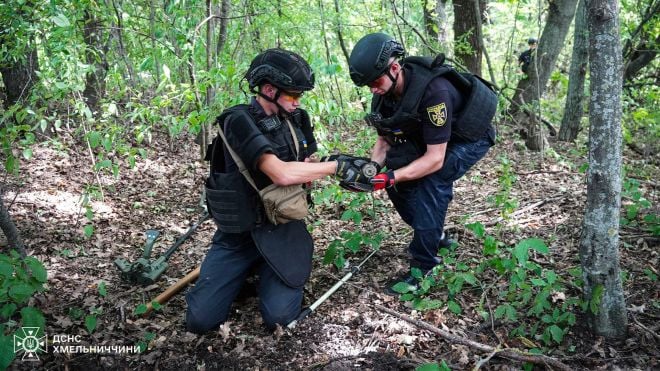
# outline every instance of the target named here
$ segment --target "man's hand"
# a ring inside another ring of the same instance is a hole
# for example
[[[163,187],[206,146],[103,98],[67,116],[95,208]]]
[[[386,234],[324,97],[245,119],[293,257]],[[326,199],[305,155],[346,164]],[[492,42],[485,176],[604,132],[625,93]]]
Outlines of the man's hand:
[[[354,156],[343,154],[336,154],[322,157],[320,162],[345,160],[350,162],[355,167],[360,169],[363,174],[367,177],[371,177],[375,175],[382,170],[382,166],[375,161],[371,161],[368,157],[362,157]]]
[[[358,157],[341,154],[322,157],[321,161],[337,161],[338,163],[335,174],[340,180],[339,185],[344,188],[351,191],[358,192],[373,191],[373,186],[368,180],[380,171],[381,167],[379,164],[364,157]]]
[[[373,191],[380,190],[386,188],[392,187],[395,183],[395,178],[393,169],[384,173],[380,173],[371,178],[370,182],[373,186]]]
[[[350,159],[337,159],[337,168],[335,174],[340,180],[340,185],[343,187],[352,191],[372,191],[373,187],[369,181],[369,177],[364,175],[361,168]]]

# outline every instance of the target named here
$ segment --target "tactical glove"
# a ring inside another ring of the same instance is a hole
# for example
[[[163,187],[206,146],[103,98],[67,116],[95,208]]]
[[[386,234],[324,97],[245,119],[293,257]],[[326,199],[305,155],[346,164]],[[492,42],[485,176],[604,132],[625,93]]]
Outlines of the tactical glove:
[[[320,160],[323,162],[328,161],[332,161],[345,160],[350,161],[353,166],[359,168],[364,175],[370,178],[374,176],[381,171],[382,167],[381,165],[374,161],[372,161],[366,157],[361,157],[342,154],[333,155],[325,156]]]
[[[339,154],[323,157],[320,161],[337,161],[338,165],[335,174],[340,180],[340,186],[351,191],[359,192],[372,191],[373,187],[369,181],[369,178],[376,174],[381,167],[376,163],[367,158],[350,156],[350,155]]]

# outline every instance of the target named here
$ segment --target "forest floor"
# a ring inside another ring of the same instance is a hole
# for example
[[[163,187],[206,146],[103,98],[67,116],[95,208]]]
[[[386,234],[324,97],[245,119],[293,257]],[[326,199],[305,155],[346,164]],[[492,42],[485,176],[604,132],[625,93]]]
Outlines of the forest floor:
[[[91,170],[89,153],[74,151],[85,146],[61,132],[60,141],[40,144],[34,151],[34,159],[24,163],[19,177],[4,196],[31,254],[44,262],[48,272],[47,290],[32,300],[46,315],[46,332],[50,345],[37,363],[15,359],[10,369],[84,370],[107,369],[204,370],[225,369],[276,370],[314,369],[319,370],[411,370],[423,364],[444,360],[451,369],[522,369],[523,363],[497,357],[440,337],[381,309],[385,307],[484,345],[524,348],[530,344],[507,335],[517,323],[485,322],[475,309],[480,299],[496,300],[497,292],[472,287],[462,297],[462,314],[455,315],[444,307],[424,312],[413,311],[409,305],[383,293],[383,287],[396,273],[407,269],[406,247],[412,233],[391,207],[377,209],[376,218],[366,217],[359,227],[366,233],[386,233],[380,249],[351,280],[293,330],[265,331],[255,297],[236,302],[230,320],[218,330],[203,336],[186,333],[183,321],[186,306],[182,292],[146,319],[134,314],[136,307],[151,300],[201,263],[215,227],[211,220],[204,223],[170,258],[168,269],[155,284],[146,287],[123,282],[113,261],[120,256],[132,262],[140,256],[147,229],[158,229],[162,234],[154,249],[153,256],[163,252],[199,218],[200,192],[208,165],[197,161],[197,148],[190,136],[171,140],[163,133],[154,133],[147,159],[139,159],[134,169],[122,168],[118,178],[104,175],[98,179],[103,185],[103,200],[93,200],[95,232],[89,239],[84,237],[85,212],[80,209],[81,191],[98,181]],[[585,174],[578,170],[587,157],[573,145],[552,143],[556,156],[528,152],[514,134],[503,134],[504,139],[455,186],[455,196],[448,215],[447,228],[459,243],[459,258],[472,261],[482,256],[482,245],[463,224],[479,221],[493,232],[501,210],[488,200],[500,191],[501,155],[506,154],[516,178],[510,194],[518,201],[518,208],[500,231],[499,239],[509,246],[526,237],[544,238],[551,251],[536,260],[560,273],[579,265],[579,238],[586,197]],[[659,240],[637,226],[621,229],[621,265],[626,274],[624,287],[629,316],[629,338],[620,342],[609,342],[588,333],[582,315],[577,312],[578,322],[565,336],[562,344],[545,352],[575,369],[659,369],[660,290],[658,284]],[[340,221],[341,208],[319,204],[311,216],[316,247],[313,272],[305,288],[305,305],[312,303],[349,271],[321,264],[327,245],[344,230],[356,229],[352,221]],[[658,215],[658,158],[642,158],[626,151],[626,164],[649,175],[639,185]],[[53,352],[51,339],[56,335],[71,342],[58,345],[132,347],[142,342],[149,349],[139,354],[104,354]],[[366,248],[348,257],[349,265],[355,265],[368,254]],[[86,328],[85,317],[96,313],[97,321],[92,332]],[[373,196],[389,205],[384,191]],[[316,182],[317,189],[330,184],[330,179]]]

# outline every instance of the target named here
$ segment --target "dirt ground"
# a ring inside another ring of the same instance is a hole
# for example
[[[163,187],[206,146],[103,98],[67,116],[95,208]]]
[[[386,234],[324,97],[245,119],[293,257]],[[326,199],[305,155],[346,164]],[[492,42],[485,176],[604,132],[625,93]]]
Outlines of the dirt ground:
[[[149,349],[139,354],[104,354],[53,352],[52,342],[36,363],[16,359],[9,369],[90,370],[101,369],[152,370],[207,370],[226,369],[249,370],[412,370],[425,363],[445,361],[451,369],[481,368],[495,370],[521,369],[524,364],[495,356],[487,361],[489,354],[444,339],[381,309],[385,307],[480,343],[505,347],[521,347],[516,340],[506,336],[515,324],[483,323],[474,310],[466,309],[459,317],[443,308],[420,313],[382,291],[384,285],[398,272],[407,269],[406,247],[412,233],[391,208],[363,221],[360,227],[367,233],[383,232],[387,235],[380,249],[351,280],[293,330],[265,331],[258,313],[257,298],[247,297],[235,302],[229,322],[216,331],[203,336],[187,333],[183,325],[185,306],[182,292],[148,318],[135,315],[135,307],[152,299],[201,263],[215,227],[212,221],[205,222],[171,257],[167,271],[156,283],[145,287],[123,282],[113,261],[120,256],[132,262],[140,256],[147,229],[157,229],[163,234],[154,247],[154,256],[164,251],[199,218],[200,190],[207,170],[207,164],[196,161],[197,149],[190,136],[171,141],[162,133],[155,133],[147,159],[139,159],[134,169],[122,168],[119,177],[92,174],[89,152],[67,154],[60,149],[85,147],[64,134],[61,142],[38,145],[32,160],[23,164],[20,179],[14,181],[4,197],[32,255],[45,262],[48,272],[47,290],[32,300],[45,313],[47,338],[59,335],[77,339],[63,345],[132,347],[142,342]],[[498,192],[498,170],[501,154],[508,156],[517,179],[511,192],[520,204],[503,237],[511,244],[525,237],[545,238],[552,253],[544,260],[558,271],[579,264],[578,247],[586,193],[585,175],[577,169],[587,160],[571,145],[552,143],[556,154],[542,156],[526,151],[520,141],[505,133],[504,138],[475,168],[456,184],[454,201],[450,208],[446,227],[458,241],[463,259],[478,259],[482,248],[463,223],[478,221],[493,229],[500,213],[487,199]],[[648,232],[627,226],[621,230],[621,266],[629,275],[624,284],[629,316],[629,336],[625,341],[610,343],[589,333],[582,318],[566,337],[565,344],[548,353],[574,369],[658,369],[660,356],[658,331],[660,291],[657,280],[648,279],[643,270],[658,273],[659,240]],[[321,263],[328,243],[343,230],[355,228],[352,222],[338,220],[342,208],[317,205],[310,218],[316,245],[313,274],[305,289],[305,305],[313,302],[347,273]],[[84,238],[85,213],[80,207],[81,189],[102,183],[103,199],[93,201],[95,231],[91,238]],[[625,159],[629,165],[651,171],[650,179],[658,179],[657,159],[637,158],[632,154]],[[658,188],[654,181],[642,180],[641,186],[658,215]],[[95,313],[98,319],[91,334],[85,326],[85,316]],[[367,254],[365,249],[349,258],[349,265],[355,265]],[[330,183],[329,179],[315,183],[318,189]],[[388,204],[383,192],[374,195]],[[482,293],[474,292],[475,303]],[[468,300],[461,306],[471,308]]]

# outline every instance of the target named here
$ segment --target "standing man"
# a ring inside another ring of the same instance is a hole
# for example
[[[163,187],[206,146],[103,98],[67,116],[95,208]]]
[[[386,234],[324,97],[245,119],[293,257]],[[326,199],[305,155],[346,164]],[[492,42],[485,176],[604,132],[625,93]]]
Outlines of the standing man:
[[[370,159],[387,167],[387,171],[376,175],[370,180],[375,190],[385,189],[402,219],[415,230],[408,248],[411,257],[409,266],[418,268],[425,274],[441,262],[437,254],[440,247],[450,247],[453,242],[443,231],[447,208],[453,197],[453,183],[486,154],[495,141],[495,131],[490,123],[495,112],[497,99],[493,92],[472,75],[468,84],[465,77],[437,60],[431,63],[429,58],[411,57],[398,60],[406,54],[403,45],[384,33],[373,33],[365,36],[356,44],[349,58],[350,76],[356,85],[369,87],[373,95],[371,111],[366,120],[377,128],[378,136]],[[415,288],[418,281],[408,273],[391,283],[404,281]],[[387,291],[395,295],[390,283]]]
[[[523,73],[528,74],[529,66],[533,59],[533,54],[537,46],[537,39],[533,38],[529,38],[528,43],[529,49],[521,53],[518,59],[518,62]]]
[[[197,284],[186,294],[187,305],[186,326],[188,331],[201,334],[216,328],[228,318],[232,304],[249,274],[255,271],[259,278],[257,289],[260,301],[259,308],[266,327],[273,329],[278,325],[286,325],[297,317],[301,310],[304,285],[311,273],[313,242],[303,220],[294,220],[284,224],[273,225],[264,215],[263,204],[256,191],[240,172],[235,157],[241,160],[259,190],[271,184],[282,186],[302,184],[333,174],[345,182],[355,181],[359,175],[349,157],[326,162],[309,162],[309,156],[317,150],[309,115],[300,106],[301,95],[314,88],[314,75],[308,63],[296,53],[280,49],[268,49],[254,58],[245,76],[251,90],[255,95],[249,104],[238,105],[225,110],[216,121],[234,155],[221,139],[216,138],[209,153],[211,157],[211,174],[207,181],[207,205],[218,227],[203,263]]]

